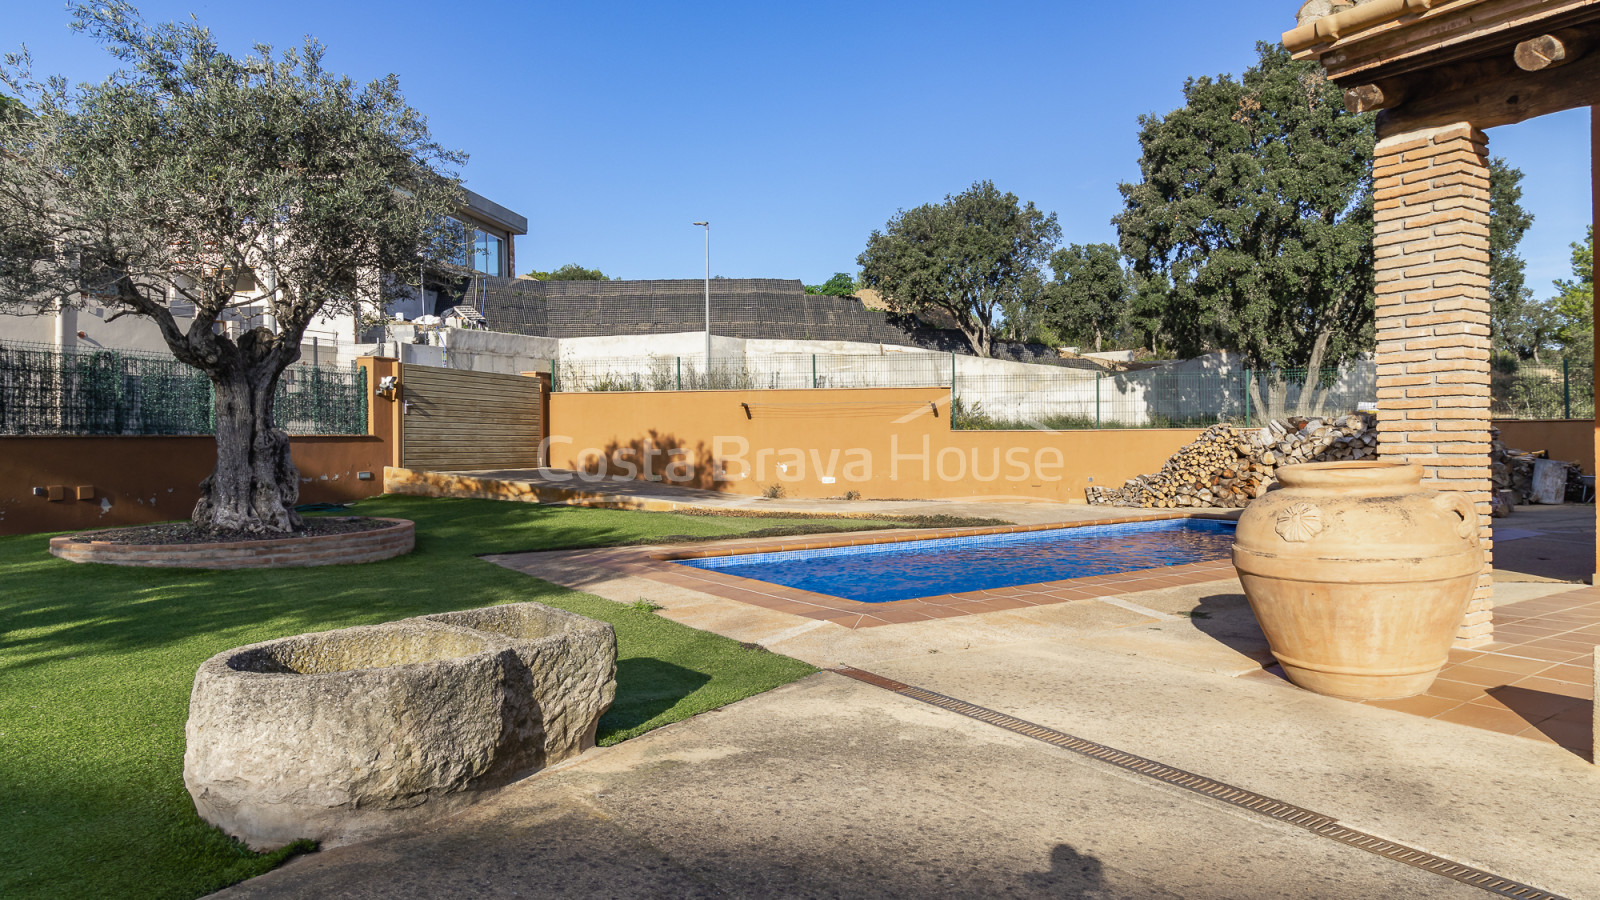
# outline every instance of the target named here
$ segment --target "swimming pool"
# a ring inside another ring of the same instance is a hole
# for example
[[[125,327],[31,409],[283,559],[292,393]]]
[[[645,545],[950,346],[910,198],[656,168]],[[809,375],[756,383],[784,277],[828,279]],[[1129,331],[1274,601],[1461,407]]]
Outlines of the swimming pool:
[[[680,564],[867,603],[877,603],[1227,559],[1233,542],[1234,522],[1208,519],[1176,519],[969,537],[678,560]]]

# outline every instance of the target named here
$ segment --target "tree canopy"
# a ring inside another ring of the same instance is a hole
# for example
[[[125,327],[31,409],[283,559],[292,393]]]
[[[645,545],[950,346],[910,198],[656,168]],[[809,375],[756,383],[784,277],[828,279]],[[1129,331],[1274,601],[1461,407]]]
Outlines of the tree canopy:
[[[1256,370],[1319,369],[1335,365],[1373,346],[1373,286],[1371,162],[1375,140],[1372,117],[1347,113],[1340,89],[1325,78],[1318,63],[1294,61],[1281,46],[1258,44],[1259,61],[1236,80],[1229,76],[1190,79],[1184,87],[1185,105],[1167,115],[1140,117],[1141,181],[1121,185],[1126,207],[1115,219],[1123,249],[1141,280],[1142,306],[1157,321],[1161,340],[1186,357],[1221,348],[1239,353],[1247,366]],[[1267,410],[1281,410],[1284,387],[1269,380]]]
[[[1557,336],[1558,321],[1550,304],[1533,300],[1533,291],[1525,285],[1525,262],[1517,250],[1534,217],[1521,206],[1523,172],[1511,166],[1501,157],[1490,160],[1490,196],[1491,200],[1489,253],[1490,265],[1491,335],[1496,351],[1511,354],[1521,359],[1538,359],[1539,355]]]
[[[804,285],[805,294],[816,295],[823,295],[845,297],[854,295],[856,288],[855,278],[844,272],[835,272],[832,277],[822,284],[818,285]]]
[[[528,273],[522,277],[543,281],[606,281],[613,280],[598,269],[588,269],[576,263],[568,263],[548,272],[535,270]]]
[[[69,87],[64,79],[35,80],[25,53],[7,57],[3,82],[32,113],[0,119],[0,308],[52,309],[95,302],[120,315],[151,319],[176,358],[207,373],[214,385],[219,459],[193,515],[198,526],[219,531],[282,532],[297,528],[298,477],[273,414],[274,389],[283,370],[299,358],[302,335],[318,314],[362,311],[400,286],[383,273],[417,271],[420,264],[447,267],[460,246],[447,217],[464,198],[453,169],[466,159],[434,142],[422,115],[406,104],[393,75],[360,86],[323,68],[324,48],[314,40],[280,54],[264,45],[242,59],[222,50],[208,30],[193,22],[147,26],[130,5],[116,0],[74,6],[74,28],[100,41],[124,67],[100,83]],[[231,331],[221,326],[248,304],[264,323]]]
[[[1015,320],[1037,306],[1044,293],[1043,267],[1061,234],[1055,213],[1046,214],[1008,192],[1000,192],[991,181],[979,181],[960,194],[946,196],[945,201],[898,212],[881,231],[874,230],[858,260],[863,286],[878,290],[895,312],[912,314],[936,311],[949,315],[977,356],[990,356],[996,332],[1008,316]]]
[[[1592,224],[1587,230],[1584,242],[1571,244],[1571,260],[1573,276],[1571,280],[1562,279],[1555,282],[1557,294],[1553,302],[1554,310],[1560,321],[1563,340],[1570,343],[1577,335],[1593,335],[1594,269],[1594,229]]]
[[[1105,338],[1119,330],[1127,319],[1131,299],[1134,293],[1131,277],[1123,267],[1117,246],[1103,244],[1074,245],[1058,250],[1051,256],[1050,264],[1055,276],[1047,289],[1047,323],[1061,333],[1076,339],[1090,339],[1097,352],[1101,350]]]

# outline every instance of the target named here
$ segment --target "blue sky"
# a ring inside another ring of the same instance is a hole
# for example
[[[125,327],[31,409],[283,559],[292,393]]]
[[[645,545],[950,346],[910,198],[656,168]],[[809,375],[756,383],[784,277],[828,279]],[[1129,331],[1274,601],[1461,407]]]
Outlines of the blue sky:
[[[1059,216],[1066,242],[1116,241],[1110,218],[1121,208],[1117,184],[1137,177],[1137,116],[1179,106],[1186,76],[1240,72],[1254,60],[1256,39],[1274,40],[1292,23],[1297,0],[1224,0],[1199,7],[1146,0],[1111,3],[553,3],[278,2],[245,4],[148,0],[140,8],[151,22],[195,15],[237,53],[259,41],[287,47],[311,33],[329,46],[329,66],[363,80],[394,72],[441,142],[472,155],[464,174],[468,186],[529,217],[531,232],[516,245],[519,271],[576,262],[627,278],[700,276],[704,240],[692,220],[712,221],[714,274],[823,280],[834,271],[851,271],[867,237],[899,209],[933,201],[985,178]],[[1551,279],[1569,274],[1568,246],[1591,220],[1587,112],[1577,111],[1491,131],[1491,150],[1527,172],[1525,203],[1537,220],[1522,248],[1536,296],[1549,296]],[[68,33],[65,7],[46,0],[8,11],[2,45],[28,44],[38,71],[82,79],[102,78],[114,63],[89,37]]]

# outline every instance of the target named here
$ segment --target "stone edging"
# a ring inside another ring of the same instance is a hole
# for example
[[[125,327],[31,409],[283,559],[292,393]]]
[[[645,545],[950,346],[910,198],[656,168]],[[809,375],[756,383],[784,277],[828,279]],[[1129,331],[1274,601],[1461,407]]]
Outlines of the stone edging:
[[[373,530],[340,534],[247,541],[188,544],[119,544],[105,541],[83,540],[81,534],[51,538],[49,548],[52,555],[76,563],[99,563],[125,566],[224,569],[297,567],[367,563],[407,554],[415,547],[414,523],[409,520],[367,517],[389,525]]]

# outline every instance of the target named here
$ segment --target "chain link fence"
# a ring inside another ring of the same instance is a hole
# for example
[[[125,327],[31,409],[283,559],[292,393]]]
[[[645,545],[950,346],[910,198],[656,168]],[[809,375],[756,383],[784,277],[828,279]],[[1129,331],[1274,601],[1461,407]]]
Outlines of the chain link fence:
[[[51,345],[0,344],[0,435],[201,435],[215,433],[212,387],[206,375],[170,357],[133,351],[86,349],[62,350]],[[346,435],[367,433],[367,387],[364,369],[296,364],[285,371],[277,386],[275,409],[278,426],[295,435]]]

